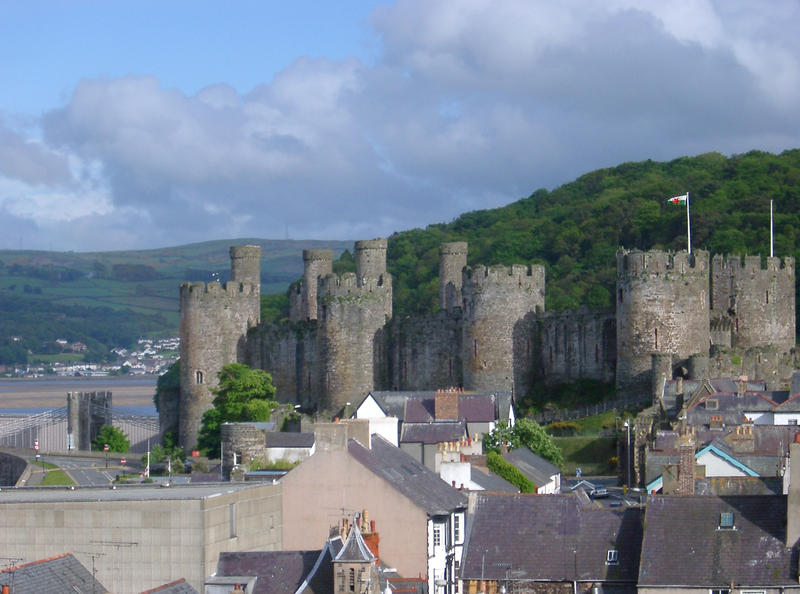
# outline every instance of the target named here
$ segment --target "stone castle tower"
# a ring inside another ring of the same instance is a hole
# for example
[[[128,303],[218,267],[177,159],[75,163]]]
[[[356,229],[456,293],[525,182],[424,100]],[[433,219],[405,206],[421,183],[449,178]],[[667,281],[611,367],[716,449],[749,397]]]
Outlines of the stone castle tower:
[[[545,312],[545,272],[543,266],[468,266],[466,242],[443,243],[440,250],[440,310],[429,314],[392,318],[392,279],[386,268],[386,239],[355,242],[356,273],[333,274],[331,250],[304,250],[304,279],[290,287],[290,320],[268,326],[259,324],[259,247],[231,247],[232,280],[223,287],[218,283],[185,283],[181,285],[181,398],[178,416],[181,446],[194,446],[202,413],[210,407],[219,369],[225,364],[239,361],[270,372],[279,400],[334,413],[373,390],[420,390],[456,386],[469,390],[506,390],[522,396],[537,382],[554,383],[588,379],[617,382],[617,392],[637,398],[651,396],[655,384],[671,378],[677,369],[687,368],[690,375],[750,373],[777,384],[784,381],[794,353],[794,260],[770,258],[763,268],[758,257],[744,260],[715,257],[710,268],[708,252],[618,251],[617,260],[616,310]],[[778,349],[779,356],[760,357],[763,348]],[[713,357],[712,346],[732,349]]]
[[[620,250],[617,254],[617,391],[625,391],[630,388],[649,386],[651,382],[652,353],[668,353],[680,361],[696,353],[708,351],[710,346],[709,279],[709,254],[701,250],[690,255],[686,252],[669,253],[657,251],[630,251]]]
[[[211,407],[213,396],[212,390],[217,384],[217,372],[226,364],[244,361],[246,351],[246,337],[248,329],[258,324],[260,317],[260,266],[261,248],[257,246],[239,246],[230,248],[232,279],[223,286],[218,282],[203,283],[199,282],[180,284],[180,328],[181,348],[180,383],[181,387],[178,428],[180,446],[188,450],[196,446],[202,413]]]
[[[781,350],[792,349],[795,344],[794,324],[795,316],[795,278],[793,257],[783,259],[772,257],[766,258],[766,266],[762,266],[761,256],[746,256],[743,265],[740,257],[715,255],[712,261],[712,287],[711,298],[712,318],[716,327],[729,331],[715,338],[730,347],[762,347],[773,346]]]

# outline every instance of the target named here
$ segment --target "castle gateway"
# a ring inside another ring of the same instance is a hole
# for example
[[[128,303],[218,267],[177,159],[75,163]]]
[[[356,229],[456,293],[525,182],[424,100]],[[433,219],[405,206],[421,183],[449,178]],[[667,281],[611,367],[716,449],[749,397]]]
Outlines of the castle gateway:
[[[181,395],[178,417],[180,445],[189,449],[196,444],[202,413],[210,407],[219,369],[227,363],[240,362],[271,373],[279,400],[333,414],[374,390],[417,390],[459,385],[467,390],[507,391],[524,396],[536,382],[561,383],[583,378],[617,383],[618,393],[633,398],[649,399],[654,361],[660,368],[658,378],[678,374],[725,375],[745,373],[777,386],[787,381],[794,366],[795,326],[794,259],[751,257],[709,257],[709,253],[618,251],[616,309],[545,312],[545,275],[544,266],[467,266],[467,243],[444,243],[440,250],[440,309],[434,313],[397,319],[392,317],[392,279],[386,268],[386,239],[355,242],[356,273],[333,274],[331,250],[304,250],[304,278],[290,289],[290,322],[264,326],[260,321],[260,246],[231,247],[232,280],[225,284],[183,283],[180,288],[181,326]]]

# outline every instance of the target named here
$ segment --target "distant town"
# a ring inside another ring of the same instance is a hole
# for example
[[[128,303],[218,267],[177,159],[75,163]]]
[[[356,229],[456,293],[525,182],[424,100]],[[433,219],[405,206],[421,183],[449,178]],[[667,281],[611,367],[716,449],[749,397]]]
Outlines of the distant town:
[[[0,366],[0,376],[7,377],[78,376],[145,375],[159,375],[165,372],[179,357],[180,341],[179,337],[157,338],[140,338],[135,348],[113,347],[110,352],[117,357],[111,361],[100,363],[91,363],[83,361],[72,361],[55,359],[47,365],[41,363],[9,366]],[[87,346],[80,342],[70,342],[65,339],[57,339],[55,342],[65,354],[79,354],[87,351]]]

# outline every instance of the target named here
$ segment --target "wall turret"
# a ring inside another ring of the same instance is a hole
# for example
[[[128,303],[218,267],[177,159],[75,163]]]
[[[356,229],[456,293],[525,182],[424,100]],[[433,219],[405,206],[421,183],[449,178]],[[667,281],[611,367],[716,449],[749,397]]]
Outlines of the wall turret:
[[[455,307],[462,307],[462,295],[463,269],[467,266],[468,242],[452,242],[441,244],[440,248],[439,273],[440,284],[439,297],[440,309],[450,311]]]
[[[742,349],[772,346],[783,352],[795,347],[795,301],[794,258],[788,257],[783,259],[770,257],[762,264],[761,256],[745,256],[743,264],[741,257],[715,255],[712,261],[712,310],[715,318],[730,321],[730,346]]]
[[[379,333],[392,317],[392,278],[386,271],[386,240],[358,241],[355,246],[357,273],[346,273],[340,276],[329,274],[319,280],[318,313],[322,390],[320,408],[330,411],[337,410],[380,385],[381,363],[385,357]]]
[[[328,249],[310,249],[303,251],[304,274],[302,284],[292,285],[290,296],[290,321],[299,321],[315,320],[318,316],[318,308],[317,299],[319,279],[332,273],[333,251]]]
[[[501,266],[466,268],[463,273],[462,291],[464,319],[462,349],[462,357],[464,385],[467,389],[480,390],[510,390],[519,387],[531,371],[530,340],[532,329],[527,315],[538,310],[544,310],[545,300],[545,271],[543,266],[537,265],[529,267],[517,265],[511,267]]]
[[[636,251],[620,250],[617,254],[617,392],[641,396],[651,390],[651,352],[671,353],[677,362],[683,361],[696,352],[708,352],[710,344],[709,281],[709,253],[701,250],[690,255],[686,252]]]
[[[231,249],[232,273],[233,280],[223,286],[217,282],[207,283],[182,283],[180,287],[181,385],[179,424],[179,445],[187,451],[196,447],[202,414],[211,407],[213,398],[212,389],[218,384],[217,374],[224,365],[245,360],[247,330],[258,324],[260,312],[260,246],[239,246]]]

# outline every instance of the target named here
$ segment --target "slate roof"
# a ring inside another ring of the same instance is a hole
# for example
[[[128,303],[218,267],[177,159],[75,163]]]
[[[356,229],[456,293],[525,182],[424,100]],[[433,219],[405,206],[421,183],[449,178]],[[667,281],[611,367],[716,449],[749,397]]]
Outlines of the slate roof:
[[[553,476],[560,474],[561,470],[550,462],[534,453],[528,447],[521,447],[503,454],[502,457],[516,467],[529,479],[538,487],[542,487],[551,481]]]
[[[197,590],[187,583],[185,579],[183,578],[140,593],[141,594],[199,594]]]
[[[368,548],[361,535],[360,531],[357,527],[353,527],[350,531],[344,544],[340,550],[336,555],[334,561],[351,562],[373,562],[376,558]]]
[[[315,442],[314,433],[280,432],[267,432],[265,436],[265,445],[268,449],[272,447],[279,448],[311,448]]]
[[[462,421],[437,421],[439,422],[417,423],[407,423],[402,424],[400,440],[401,443],[416,443],[433,444],[456,441],[467,435],[466,423]]]
[[[367,395],[364,400],[371,395],[387,416],[393,416],[405,422],[430,422],[434,420],[435,391],[374,391]],[[460,393],[459,398],[459,417],[469,422],[489,422],[499,419],[507,419],[512,402],[511,392],[480,392],[476,393]]]
[[[639,586],[685,586],[709,588],[728,588],[732,582],[743,587],[797,586],[797,563],[792,561],[792,551],[784,546],[786,523],[786,496],[679,497],[654,496],[649,499],[645,519],[646,531],[643,542],[639,581]],[[733,513],[735,529],[719,529],[721,512]]]
[[[219,557],[216,576],[257,576],[253,594],[294,594],[307,579],[308,583],[304,592],[319,594],[333,592],[333,576],[332,559],[341,549],[342,541],[337,537],[328,541],[323,549],[308,551],[222,552]]]
[[[351,456],[374,474],[387,482],[430,516],[448,514],[457,509],[465,509],[467,502],[466,496],[446,483],[435,473],[425,467],[408,454],[390,443],[378,434],[373,434],[371,438],[372,448],[368,449],[352,438],[348,442],[348,451]]]
[[[496,495],[478,493],[468,521],[470,528],[462,557],[461,578],[469,579],[505,580],[530,581],[597,581],[634,587],[637,579],[642,533],[642,512],[636,507],[605,508],[582,504],[575,495]],[[618,564],[606,564],[608,550],[618,550]]]
[[[110,592],[70,553],[61,555],[16,566],[0,571],[0,585],[6,585],[13,586],[12,594],[17,593],[70,592],[74,591],[104,593]]]

